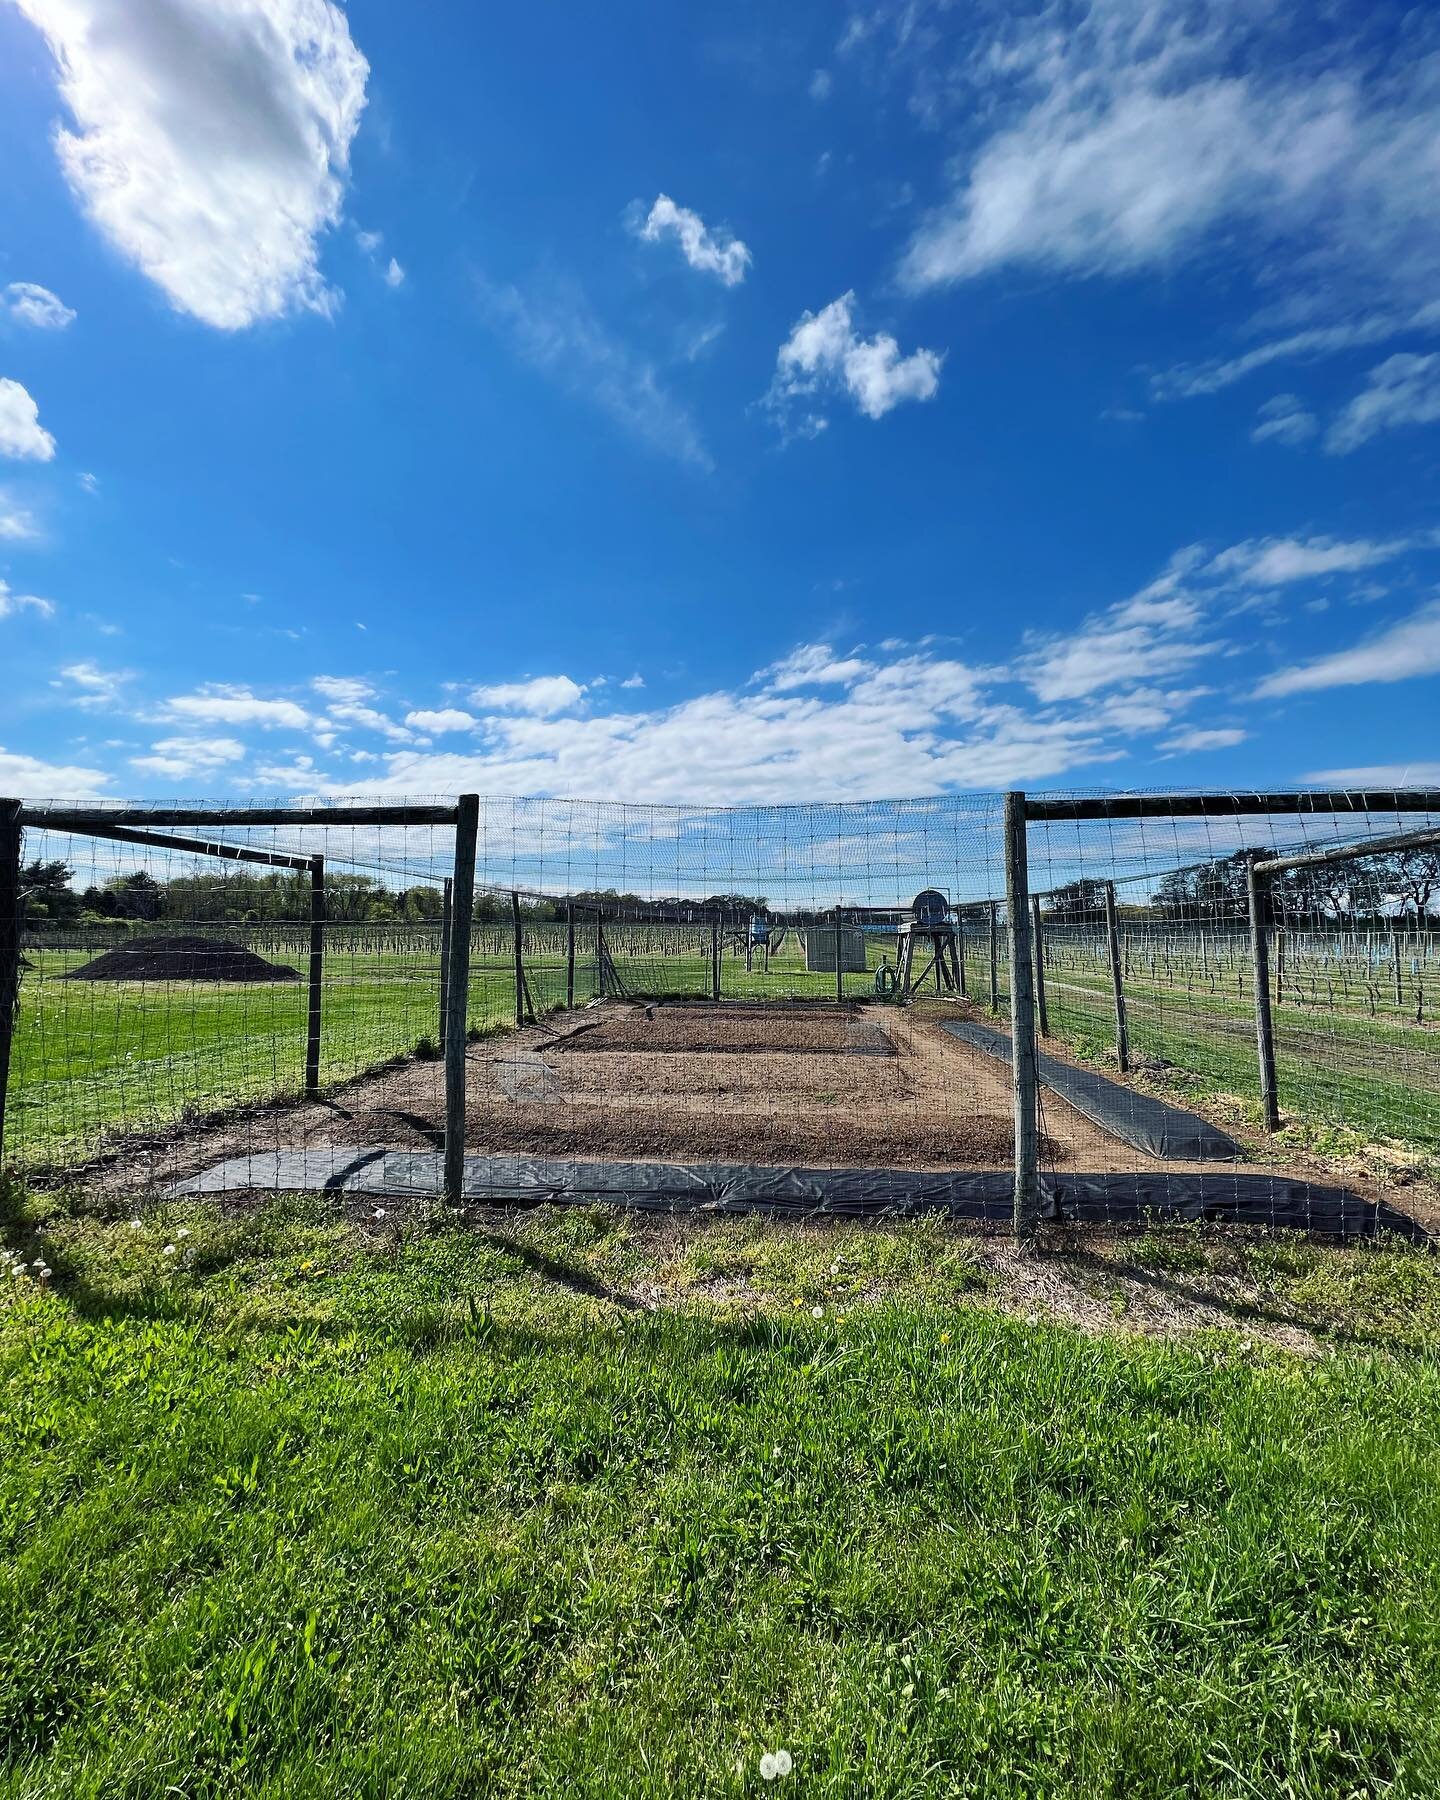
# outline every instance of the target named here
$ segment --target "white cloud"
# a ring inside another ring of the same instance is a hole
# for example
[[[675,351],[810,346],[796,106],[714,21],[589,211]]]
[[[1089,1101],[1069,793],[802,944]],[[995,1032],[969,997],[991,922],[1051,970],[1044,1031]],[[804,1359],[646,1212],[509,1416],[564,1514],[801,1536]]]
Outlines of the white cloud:
[[[311,724],[311,716],[293,701],[266,699],[256,696],[248,688],[209,683],[197,693],[172,697],[163,702],[163,716],[184,721],[198,720],[230,725],[255,724],[267,729],[278,727],[302,729]]]
[[[4,490],[0,490],[0,541],[24,542],[38,539],[40,535],[39,525],[30,510]]]
[[[23,385],[12,379],[0,377],[0,456],[23,460],[49,461],[55,456],[56,444],[52,435],[39,424],[37,404]]]
[[[837,657],[831,646],[824,644],[799,645],[782,659],[762,670],[756,678],[778,692],[786,692],[808,685],[837,684],[849,685],[875,669],[873,664],[857,657]]]
[[[102,797],[112,778],[104,771],[85,766],[52,764],[24,754],[7,752],[0,746],[0,792],[11,797],[34,800],[47,799],[81,800]]]
[[[1179,754],[1231,748],[1245,741],[1248,735],[1245,730],[1237,728],[1197,728],[1184,731],[1169,739],[1161,742],[1160,749]]]
[[[822,67],[815,70],[808,85],[808,92],[812,100],[819,102],[828,98],[833,88],[833,78],[830,72]]]
[[[82,208],[116,247],[161,287],[175,307],[221,329],[238,329],[299,307],[328,313],[336,300],[317,267],[317,240],[340,216],[350,146],[363,108],[368,67],[351,40],[343,11],[329,0],[18,0],[46,38],[56,59],[60,92],[75,125],[56,129],[56,147],[64,173]]]
[[[643,689],[646,685],[644,677],[637,672],[618,683],[622,689],[629,690]]]
[[[5,579],[0,578],[0,620],[24,610],[35,611],[40,617],[52,617],[56,610],[53,602],[39,596],[13,593]]]
[[[1409,763],[1386,764],[1312,771],[1303,778],[1308,783],[1332,783],[1336,785],[1384,788],[1440,786],[1440,761],[1419,760]]]
[[[1368,385],[1346,405],[1326,435],[1325,448],[1332,453],[1343,454],[1354,450],[1380,432],[1406,425],[1440,422],[1440,353],[1425,355],[1404,353],[1393,355],[1370,371]]]
[[[587,691],[586,685],[577,683],[567,676],[558,675],[534,678],[516,683],[479,686],[472,691],[470,698],[475,705],[505,711],[515,711],[542,716],[548,716],[572,709]]]
[[[473,715],[456,708],[442,708],[433,710],[418,710],[407,713],[405,720],[406,725],[423,732],[440,733],[473,729],[479,722]]]
[[[1213,573],[1236,577],[1264,588],[1334,574],[1361,570],[1395,558],[1409,548],[1409,540],[1338,540],[1324,536],[1309,539],[1279,538],[1247,540],[1218,554],[1208,566]]]
[[[1423,607],[1361,644],[1306,663],[1283,669],[1263,680],[1255,691],[1257,697],[1272,697],[1366,683],[1388,683],[1440,672],[1440,601]]]
[[[94,473],[86,471],[80,473],[77,478],[79,484],[85,493],[94,494],[99,490],[99,482],[97,477]]]
[[[1199,601],[1179,585],[1195,564],[1194,553],[1181,552],[1161,576],[1135,596],[1090,616],[1075,633],[1030,637],[1016,669],[1019,676],[1044,703],[1080,699],[1103,690],[1174,674],[1224,650],[1223,641],[1195,636],[1204,616]]]
[[[495,286],[480,280],[476,287],[486,321],[512,345],[517,355],[566,392],[607,414],[629,435],[652,450],[708,472],[714,465],[687,410],[665,388],[653,363],[632,350],[601,323],[577,283],[552,281],[543,291],[527,294],[513,285]]]
[[[666,237],[675,237],[686,261],[693,270],[715,275],[726,287],[741,284],[752,259],[748,247],[724,228],[707,228],[699,214],[679,205],[662,192],[644,218],[640,219],[641,203],[634,203],[630,214],[636,234],[644,241],[657,242]]]
[[[140,771],[164,778],[184,779],[193,774],[208,774],[225,765],[240,761],[246,754],[246,746],[237,739],[226,737],[203,738],[178,736],[158,740],[152,745],[150,754],[129,758],[130,765]]]
[[[951,195],[915,232],[902,263],[902,279],[913,288],[968,279],[1008,266],[1039,267],[1071,277],[1173,268],[1213,244],[1234,267],[1239,244],[1301,274],[1318,294],[1347,283],[1352,293],[1414,301],[1432,297],[1440,207],[1440,140],[1435,127],[1436,72],[1433,55],[1397,53],[1389,68],[1366,62],[1354,34],[1336,27],[1309,37],[1298,54],[1287,9],[1165,0],[1101,0],[1083,9],[1052,0],[1037,12],[996,9],[1001,24],[993,41],[931,81],[932,92],[950,80],[949,103],[983,121],[978,145],[954,166]]]
[[[105,708],[119,701],[126,684],[134,678],[131,671],[106,669],[87,659],[62,666],[59,671],[59,679],[51,684],[64,690],[67,686],[78,691],[68,696],[72,704],[87,708]]]
[[[329,720],[343,724],[354,724],[377,732],[394,742],[409,742],[413,736],[411,732],[374,708],[351,702],[333,702],[329,708]]]
[[[1414,311],[1401,314],[1370,314],[1337,324],[1306,327],[1269,340],[1235,357],[1193,365],[1184,365],[1153,375],[1150,387],[1158,399],[1174,399],[1213,394],[1239,382],[1257,370],[1280,360],[1310,360],[1381,342],[1407,332],[1440,330],[1440,302],[1430,302]]]
[[[776,372],[765,402],[787,423],[802,403],[821,402],[832,392],[844,392],[867,417],[878,420],[904,400],[928,401],[937,391],[944,354],[921,348],[902,358],[896,338],[884,332],[865,340],[857,333],[853,320],[855,297],[851,290],[816,313],[805,312],[778,353]],[[822,414],[802,410],[798,434],[813,435],[826,425]]]
[[[0,314],[19,324],[41,330],[63,330],[74,321],[77,314],[48,289],[37,284],[26,282],[11,282],[0,291]]]
[[[383,278],[387,286],[393,289],[402,285],[406,278],[406,272],[395,257],[391,256],[384,272]]]
[[[1262,404],[1258,412],[1258,421],[1249,433],[1253,442],[1272,441],[1294,446],[1304,443],[1314,436],[1319,428],[1317,419],[1295,394],[1281,394]]]
[[[263,764],[255,767],[254,778],[266,788],[278,793],[318,794],[326,791],[331,785],[328,779],[317,767],[311,758],[305,755],[296,755],[287,763]]]
[[[312,688],[330,701],[357,704],[374,697],[376,691],[372,685],[361,678],[322,675],[313,678],[310,684]]]

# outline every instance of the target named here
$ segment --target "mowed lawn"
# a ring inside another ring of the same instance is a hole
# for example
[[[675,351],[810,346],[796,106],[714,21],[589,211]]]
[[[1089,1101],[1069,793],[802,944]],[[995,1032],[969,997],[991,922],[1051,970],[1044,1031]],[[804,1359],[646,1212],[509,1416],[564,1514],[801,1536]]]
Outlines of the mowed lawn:
[[[1248,1317],[1308,1320],[1306,1356],[1253,1340],[1246,1321],[1173,1340],[1082,1333],[1006,1300],[972,1240],[953,1230],[776,1227],[717,1220],[670,1244],[666,1226],[599,1211],[400,1223],[301,1198],[228,1218],[203,1205],[95,1217],[61,1196],[27,1199],[12,1187],[4,1209],[10,1254],[29,1265],[0,1298],[0,1793],[10,1796],[697,1795],[1434,1795],[1440,1785],[1440,1281],[1428,1254],[1270,1245],[1232,1251],[1255,1288]],[[1194,1234],[1134,1249],[1139,1273],[1181,1286],[1209,1265],[1209,1240]],[[780,1749],[793,1767],[768,1788],[760,1760]],[[1093,1254],[1066,1277],[1095,1280]]]

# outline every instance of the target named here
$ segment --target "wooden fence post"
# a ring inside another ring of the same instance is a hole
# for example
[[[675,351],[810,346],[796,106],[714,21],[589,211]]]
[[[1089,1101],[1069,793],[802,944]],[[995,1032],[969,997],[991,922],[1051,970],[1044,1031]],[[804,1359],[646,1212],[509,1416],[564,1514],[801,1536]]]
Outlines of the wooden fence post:
[[[958,990],[961,997],[968,998],[967,980],[965,961],[966,950],[965,939],[965,923],[963,910],[957,909],[955,914],[956,924],[955,950],[957,961]]]
[[[460,795],[456,811],[451,927],[449,953],[448,1008],[445,1054],[446,1124],[444,1146],[444,1194],[451,1204],[458,1205],[463,1197],[469,969],[479,805],[478,795]]]
[[[721,997],[721,924],[718,912],[711,920],[711,999],[718,1003]]]
[[[595,909],[597,986],[597,997],[602,1000],[606,997],[605,954],[603,935],[603,908],[597,905]]]
[[[834,929],[835,945],[835,997],[838,1003],[844,1000],[842,957],[842,928],[840,908],[838,902],[835,911],[835,925]]]
[[[23,803],[19,799],[0,799],[0,1167],[4,1163],[6,1102],[13,1035],[18,1013],[20,980],[20,938],[21,916],[20,872],[22,829],[19,821]]]
[[[1044,933],[1040,898],[1037,894],[1031,901],[1031,918],[1033,930],[1034,995],[1037,1012],[1039,1033],[1043,1037],[1048,1037],[1049,1031],[1045,984]]]
[[[449,951],[452,923],[452,901],[453,881],[450,876],[443,880],[440,949],[439,1007],[438,1045],[443,1050],[447,1039],[448,1017]]]
[[[1009,959],[1014,1117],[1014,1169],[1013,1214],[1015,1235],[1023,1242],[1032,1238],[1040,1213],[1038,1153],[1038,1076],[1028,894],[1028,869],[1025,798],[1023,791],[1005,794],[1004,818],[1006,887],[1009,927]]]
[[[1255,1019],[1262,1119],[1266,1130],[1272,1132],[1278,1129],[1279,1122],[1269,970],[1269,909],[1266,885],[1256,866],[1260,853],[1252,853],[1248,862],[1248,888]]]
[[[1116,1045],[1118,1065],[1122,1073],[1129,1073],[1129,1054],[1128,1031],[1122,974],[1122,965],[1113,882],[1107,881],[1104,888],[1105,915],[1116,1025]]]
[[[998,902],[991,901],[989,907],[990,994],[990,1011],[995,1015],[999,1014],[998,956]]]
[[[526,993],[523,958],[522,924],[518,892],[512,890],[511,902],[514,948],[515,1017],[516,1027],[523,1027],[526,1022]]]
[[[575,911],[573,902],[567,902],[566,909],[566,1009],[573,1009],[575,1001],[575,977],[576,943]]]
[[[307,1032],[305,1067],[305,1092],[307,1097],[318,1095],[321,1043],[324,946],[324,931],[326,912],[325,865],[323,854],[310,858],[310,900]]]

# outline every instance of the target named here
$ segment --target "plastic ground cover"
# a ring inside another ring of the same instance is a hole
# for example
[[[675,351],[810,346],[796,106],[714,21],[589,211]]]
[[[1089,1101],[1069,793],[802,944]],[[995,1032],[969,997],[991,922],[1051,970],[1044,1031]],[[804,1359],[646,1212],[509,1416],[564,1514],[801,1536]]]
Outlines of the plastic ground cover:
[[[466,1154],[463,1197],[472,1202],[525,1207],[549,1204],[616,1204],[646,1210],[876,1218],[930,1214],[1001,1224],[1011,1219],[1013,1177],[1009,1171],[941,1172],[541,1160]],[[1042,1177],[1042,1192],[1050,1217],[1077,1224],[1137,1224],[1149,1221],[1198,1220],[1301,1229],[1335,1237],[1362,1237],[1388,1229],[1416,1239],[1426,1235],[1408,1216],[1340,1188],[1233,1169],[1224,1172],[1086,1173]],[[440,1195],[444,1162],[440,1154],[377,1148],[266,1152],[231,1159],[167,1188],[168,1195],[211,1195],[254,1191],[315,1192],[431,1198]]]
[[[1040,1082],[1095,1124],[1139,1152],[1161,1159],[1206,1162],[1235,1160],[1241,1153],[1232,1139],[1200,1117],[1123,1086],[1094,1071],[1074,1067],[1042,1052],[1037,1057]],[[970,1020],[944,1021],[943,1030],[1007,1064],[1012,1060],[1010,1037]]]

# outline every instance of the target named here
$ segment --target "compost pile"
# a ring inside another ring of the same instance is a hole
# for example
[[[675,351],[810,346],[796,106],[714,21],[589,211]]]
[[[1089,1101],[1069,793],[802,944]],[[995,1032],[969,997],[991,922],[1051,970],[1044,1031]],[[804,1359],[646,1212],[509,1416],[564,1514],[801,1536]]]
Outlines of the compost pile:
[[[183,935],[144,938],[107,950],[87,964],[66,974],[62,979],[92,981],[141,982],[189,981],[194,982],[259,983],[299,981],[299,972],[289,966],[272,963],[239,944],[228,940]]]

